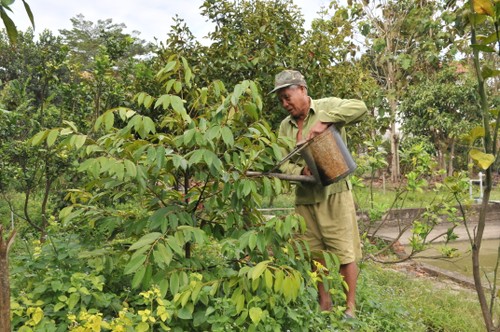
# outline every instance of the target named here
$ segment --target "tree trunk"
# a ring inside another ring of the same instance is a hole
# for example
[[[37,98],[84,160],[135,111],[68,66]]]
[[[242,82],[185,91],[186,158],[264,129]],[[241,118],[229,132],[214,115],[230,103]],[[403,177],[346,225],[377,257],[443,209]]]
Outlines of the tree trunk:
[[[3,228],[4,227],[0,226],[0,331],[5,332],[11,331],[10,320],[10,285],[9,280],[8,257],[9,250],[14,240],[16,232],[15,230],[12,231],[6,240],[4,240],[3,235]]]
[[[486,217],[489,201],[491,189],[491,168],[486,170],[486,184],[483,194],[483,199],[478,222],[472,245],[472,269],[474,282],[476,291],[486,327],[487,331],[494,331],[494,325],[491,313],[488,307],[488,303],[482,283],[480,264],[480,252],[486,221]],[[496,283],[495,279],[493,282]]]
[[[394,184],[395,183],[399,182],[400,178],[399,152],[399,139],[396,130],[394,122],[391,126],[391,180]]]
[[[389,105],[391,114],[391,131],[390,135],[391,141],[391,181],[394,183],[399,182],[400,178],[399,148],[399,135],[397,131],[396,121],[397,107],[397,95],[395,81],[396,83],[396,70],[393,63],[389,60],[387,63],[387,77],[386,88],[388,92]],[[391,51],[393,50],[393,45],[392,34],[390,33],[386,36],[387,49]],[[386,27],[386,31],[391,31],[390,27]]]

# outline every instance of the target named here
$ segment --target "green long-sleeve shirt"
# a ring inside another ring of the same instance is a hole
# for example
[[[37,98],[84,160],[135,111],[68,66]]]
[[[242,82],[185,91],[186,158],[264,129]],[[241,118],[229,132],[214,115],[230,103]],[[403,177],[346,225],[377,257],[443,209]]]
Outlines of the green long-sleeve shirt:
[[[343,99],[332,97],[315,100],[311,99],[310,110],[307,116],[304,120],[302,137],[306,138],[311,127],[318,121],[333,123],[340,132],[345,142],[346,136],[344,126],[358,122],[366,115],[367,111],[365,103],[359,100],[349,99]],[[312,204],[320,202],[326,199],[329,195],[350,189],[351,185],[348,179],[344,179],[325,187],[320,184],[299,183],[296,187],[295,204]],[[293,145],[296,145],[296,139],[298,131],[298,126],[295,120],[289,115],[281,122],[279,130],[279,137],[286,138],[292,141]],[[306,164],[303,159],[298,156],[283,164],[280,168],[281,172],[288,174],[300,175]],[[284,151],[287,154],[291,151]]]

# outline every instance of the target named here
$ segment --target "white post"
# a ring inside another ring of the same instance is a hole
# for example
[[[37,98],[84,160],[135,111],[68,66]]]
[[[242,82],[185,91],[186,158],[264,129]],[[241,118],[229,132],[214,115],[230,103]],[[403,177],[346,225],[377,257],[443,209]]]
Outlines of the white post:
[[[480,188],[480,198],[482,202],[483,196],[483,173],[481,172],[479,172],[479,176]]]

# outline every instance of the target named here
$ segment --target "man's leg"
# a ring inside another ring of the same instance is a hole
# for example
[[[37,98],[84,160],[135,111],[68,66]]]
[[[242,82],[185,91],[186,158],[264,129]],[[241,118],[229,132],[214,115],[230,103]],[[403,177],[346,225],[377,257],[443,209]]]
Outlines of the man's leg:
[[[320,310],[323,311],[330,311],[332,308],[332,301],[330,293],[326,290],[322,281],[319,281],[317,285],[318,289],[319,301]],[[321,259],[314,259],[323,266],[326,266],[325,260]],[[315,270],[315,267],[313,267],[313,270]]]
[[[358,271],[356,262],[351,262],[353,263],[344,264],[340,266],[340,273],[343,277],[347,285],[347,289],[345,289],[346,297],[346,304],[347,308],[344,314],[354,317],[355,313],[356,300],[355,299],[356,295],[356,291],[357,279]]]

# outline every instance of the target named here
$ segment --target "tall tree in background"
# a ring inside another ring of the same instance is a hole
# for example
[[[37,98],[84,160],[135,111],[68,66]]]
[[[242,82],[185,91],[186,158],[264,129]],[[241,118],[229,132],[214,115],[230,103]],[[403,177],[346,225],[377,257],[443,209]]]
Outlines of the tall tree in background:
[[[96,23],[86,20],[81,14],[71,19],[73,26],[71,30],[60,30],[63,39],[69,50],[68,61],[76,77],[80,77],[80,81],[84,81],[93,103],[92,112],[92,120],[96,119],[104,110],[121,105],[132,99],[134,92],[128,88],[134,88],[134,68],[139,61],[139,57],[147,54],[152,46],[146,45],[144,41],[138,38],[138,32],[133,32],[133,36],[122,31],[127,27],[123,24],[114,24],[111,19],[100,20]]]
[[[454,170],[454,163],[457,147],[464,133],[469,131],[480,123],[481,117],[479,106],[479,98],[475,88],[476,84],[463,65],[457,62],[451,65],[443,64],[443,68],[438,72],[425,78],[420,82],[412,86],[411,90],[408,90],[403,99],[398,113],[404,120],[401,129],[405,136],[425,137],[434,145],[439,168],[447,170],[447,175],[451,176]],[[463,170],[467,167],[466,163],[461,165]]]
[[[221,1],[205,1],[202,7],[202,14],[215,24],[215,30],[208,35],[212,42],[208,48],[202,63],[210,65],[203,66],[202,73],[209,80],[222,78],[227,86],[231,86],[245,79],[252,79],[260,84],[264,95],[264,106],[266,111],[262,112],[267,119],[278,119],[283,116],[277,112],[271,113],[266,110],[279,109],[278,104],[274,97],[266,94],[271,90],[275,74],[285,67],[292,67],[298,69],[302,69],[303,62],[299,63],[295,61],[297,53],[300,53],[304,32],[304,19],[298,7],[290,0],[267,1],[257,0],[236,2],[229,0]]]
[[[397,126],[397,109],[404,92],[419,71],[424,74],[437,69],[443,56],[440,52],[448,45],[443,41],[448,39],[446,34],[442,34],[441,20],[436,15],[439,8],[437,2],[406,0],[402,1],[382,0],[369,2],[365,1],[355,1],[353,5],[362,10],[365,18],[360,27],[360,31],[367,39],[368,50],[366,56],[370,59],[372,73],[385,92],[388,106],[388,115],[390,119],[391,165],[391,179],[395,182],[399,180],[400,176],[398,147],[400,139]],[[382,111],[381,117],[386,113]]]

